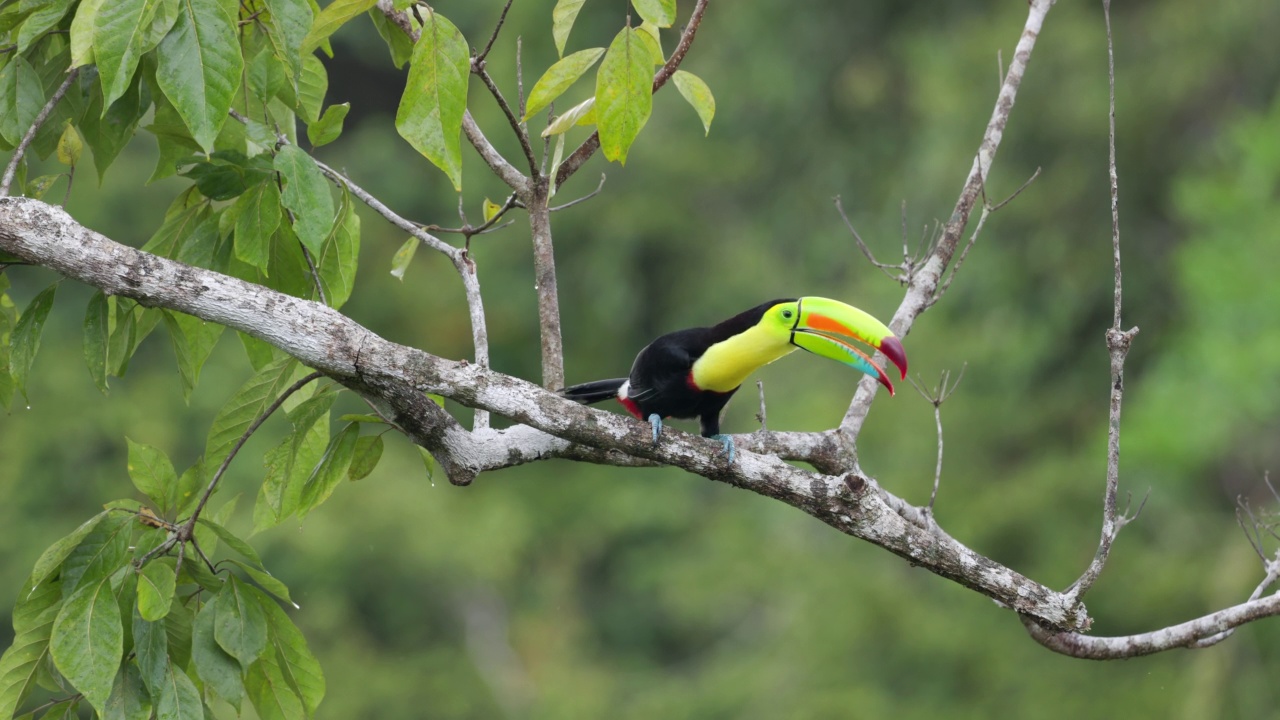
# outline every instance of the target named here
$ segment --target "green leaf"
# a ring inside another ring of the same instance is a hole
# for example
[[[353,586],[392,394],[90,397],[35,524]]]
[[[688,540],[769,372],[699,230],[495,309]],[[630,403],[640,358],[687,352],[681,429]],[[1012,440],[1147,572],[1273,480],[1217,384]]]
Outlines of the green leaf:
[[[294,720],[305,717],[305,709],[299,697],[286,680],[281,666],[274,653],[267,653],[247,670],[245,677],[246,692],[260,720]]]
[[[105,720],[150,720],[152,713],[152,702],[136,665],[130,661],[122,667],[115,679],[111,695],[108,699],[106,707],[102,715]]]
[[[402,68],[410,60],[413,50],[413,42],[406,33],[396,26],[381,12],[375,9],[368,13],[378,33],[387,44],[392,57],[393,65],[398,69]]]
[[[361,13],[371,10],[376,4],[376,0],[334,0],[316,16],[307,35],[302,44],[302,52],[307,53],[313,52],[319,46],[343,25]]]
[[[139,572],[137,593],[138,609],[141,616],[144,620],[155,622],[165,617],[171,608],[175,587],[175,569],[164,562],[150,562]]]
[[[236,204],[239,213],[235,225],[234,248],[236,258],[262,271],[267,271],[270,254],[270,241],[281,220],[281,195],[273,178],[269,178],[239,197]]]
[[[677,8],[676,0],[632,0],[632,4],[643,20],[662,28],[670,27],[674,22]]]
[[[189,129],[176,108],[167,97],[160,93],[155,97],[155,111],[152,124],[146,128],[156,139],[159,151],[159,158],[148,183],[177,173],[178,162],[201,150],[200,146],[191,136]]]
[[[215,641],[215,630],[217,603],[209,601],[196,615],[192,625],[191,648],[192,662],[197,676],[227,702],[238,707],[245,692],[242,677],[242,669],[237,660],[225,652]]]
[[[345,414],[340,416],[340,420],[348,422],[367,423],[386,424],[385,420],[373,414]]]
[[[696,111],[704,126],[705,133],[709,135],[709,128],[715,113],[715,101],[710,89],[703,80],[691,73],[678,69],[671,78],[681,94]]]
[[[59,139],[56,150],[56,155],[60,163],[73,167],[78,163],[83,151],[84,144],[83,140],[73,124],[68,121]]]
[[[430,453],[426,449],[419,446],[415,446],[419,453],[425,467],[429,480],[433,480],[435,473],[438,468],[438,463]]]
[[[243,66],[235,20],[220,0],[178,0],[179,13],[173,28],[159,45],[156,81],[184,121],[197,143],[207,152],[214,150],[214,141],[227,118],[234,94],[239,85]]]
[[[337,221],[322,247],[320,255],[316,260],[320,277],[328,304],[335,309],[341,308],[351,295],[357,270],[360,245],[360,219],[355,210],[349,194],[344,192],[341,199]]]
[[[203,457],[201,457],[179,477],[175,497],[175,515],[181,517],[194,507],[200,495],[200,491],[205,487],[205,479]]]
[[[66,558],[62,565],[62,582],[64,594],[69,594],[83,584],[91,584],[114,573],[128,562],[128,547],[134,525],[133,516],[122,512],[111,512],[95,526]]]
[[[255,371],[260,370],[279,356],[280,351],[265,342],[245,333],[237,331],[239,337],[252,367]]]
[[[483,201],[482,206],[482,214],[484,222],[488,223],[502,210],[502,206],[495,203],[489,198],[486,196]]]
[[[628,150],[651,114],[652,106],[652,77],[650,55],[634,29],[624,28],[612,42],[597,74],[596,111],[601,149],[608,160],[625,164]]]
[[[296,83],[302,72],[302,46],[312,24],[313,14],[309,3],[305,0],[263,0],[269,12],[266,21],[267,35],[276,56],[284,63],[288,77]]]
[[[288,602],[292,602],[287,586],[264,569],[249,564],[235,559],[229,559],[230,562],[238,566],[266,591]]]
[[[108,298],[99,290],[92,297],[87,306],[83,327],[84,337],[84,354],[90,374],[98,388],[105,394],[108,390],[107,370],[110,316],[110,306]]]
[[[546,107],[561,95],[604,55],[605,48],[593,48],[573,53],[553,64],[535,84],[529,94],[526,112],[524,118],[527,119],[540,110]]]
[[[128,448],[128,472],[135,487],[149,498],[160,511],[162,515],[168,515],[175,510],[175,501],[178,479],[176,472],[170,460],[164,452],[149,445],[137,443],[126,437]]]
[[[211,526],[215,524],[225,528],[225,523],[229,521],[242,494],[238,492],[215,512],[206,512],[200,519],[208,522],[208,524],[197,524],[194,529],[197,542],[205,552],[206,556],[212,556],[216,554],[220,535]]]
[[[0,657],[0,718],[12,717],[34,686],[41,667],[48,657],[50,634],[62,599],[60,585],[55,582],[24,594],[14,612],[15,636],[11,645]]]
[[[32,124],[45,102],[45,97],[39,76],[24,57],[20,56],[0,68],[0,135],[11,146],[16,146]]]
[[[180,11],[179,5],[182,0],[157,0],[155,12],[144,42],[142,51],[144,55],[157,48],[177,22]]]
[[[326,685],[320,664],[309,649],[303,635],[286,614],[274,601],[251,588],[251,592],[257,596],[265,612],[270,630],[269,636],[271,645],[276,649],[276,660],[287,683],[300,696],[308,714],[314,714],[326,691]]]
[[[80,128],[94,155],[94,163],[97,168],[100,182],[108,168],[133,136],[138,122],[149,107],[150,95],[144,91],[141,75],[137,75],[117,101],[109,105],[104,105],[100,84],[94,84],[90,101]]]
[[[437,12],[428,10],[419,39],[414,47],[407,84],[396,115],[396,130],[419,152],[448,175],[456,190],[461,191],[461,161],[460,138],[467,97],[467,85],[470,73],[470,58],[465,38],[452,23]]]
[[[212,153],[207,160],[195,156],[178,164],[189,165],[181,174],[194,180],[201,193],[212,200],[228,200],[238,196],[249,189],[272,178],[273,169],[270,158],[263,156],[248,157],[236,150],[225,150]]]
[[[26,196],[37,200],[42,199],[45,195],[52,187],[56,181],[65,175],[60,173],[55,175],[47,175],[38,177],[30,181],[26,184],[25,191]]]
[[[338,139],[343,129],[343,122],[350,108],[350,102],[329,106],[317,121],[308,125],[307,131],[308,139],[313,147],[319,147]]]
[[[190,662],[191,654],[193,612],[186,603],[175,603],[166,617],[164,623],[165,635],[167,639],[168,654],[172,662],[180,667],[185,667]]]
[[[55,666],[98,711],[103,711],[112,690],[114,678],[121,663],[123,648],[123,630],[119,607],[111,588],[110,579],[105,577],[94,583],[88,583],[80,588],[64,603],[53,624],[50,647]]]
[[[594,115],[596,101],[595,97],[591,97],[560,115],[541,133],[542,137],[548,137],[565,133],[574,126],[581,123],[582,119],[590,115]]]
[[[281,199],[283,205],[294,214],[293,228],[299,239],[313,255],[319,255],[323,243],[334,224],[334,207],[328,184],[323,174],[308,153],[293,145],[288,145],[281,148],[275,157],[274,166],[283,178],[285,184]]]
[[[249,544],[232,533],[220,524],[201,516],[197,522],[209,528],[234,551],[261,567],[263,564],[259,555]]]
[[[166,665],[163,681],[156,696],[155,705],[157,720],[202,720],[205,716],[203,703],[198,689],[182,669],[171,662]]]
[[[420,241],[415,237],[409,237],[402,245],[393,257],[391,275],[402,281],[405,273],[415,254]]]
[[[163,317],[177,361],[183,383],[184,399],[189,402],[191,394],[197,384],[203,366],[211,354],[226,327],[178,312],[163,310]]]
[[[558,54],[562,57],[567,39],[585,0],[558,0],[552,12],[553,22],[553,35]]]
[[[323,457],[329,441],[329,427],[328,412],[336,397],[334,393],[326,393],[304,401],[288,413],[295,431],[268,453],[265,461],[267,473],[256,502],[254,512],[255,532],[271,527],[297,511],[302,494],[302,490],[314,467]]]
[[[216,605],[215,628],[215,638],[219,646],[236,659],[247,669],[263,652],[267,644],[267,623],[263,607],[258,600],[247,592],[248,587],[232,575],[214,601]]]
[[[641,24],[638,29],[639,31],[638,36],[643,43],[648,47],[653,58],[654,65],[661,65],[665,63],[665,57],[662,49],[659,28],[655,25],[646,21]]]
[[[323,63],[313,55],[308,55],[303,58],[302,72],[298,80],[296,110],[300,111],[301,115],[306,123],[313,123],[318,120],[328,86],[328,77]]]
[[[208,438],[204,457],[206,467],[215,468],[219,466],[248,427],[276,398],[287,386],[296,364],[293,358],[285,356],[265,367],[244,384],[221,409],[213,422]]]
[[[152,697],[156,696],[160,687],[163,683],[166,670],[169,663],[169,635],[166,623],[148,621],[142,618],[140,612],[131,612],[131,625],[134,643],[134,651],[142,680]]]
[[[353,481],[359,480],[368,476],[376,467],[381,458],[385,446],[381,435],[362,436],[357,439],[350,466],[348,470],[348,477]]]
[[[16,41],[16,49],[18,53],[23,53],[29,48],[48,31],[54,28],[65,15],[70,7],[72,0],[29,0],[21,3],[22,9],[30,12],[18,31]]]
[[[110,0],[102,3],[94,19],[93,40],[94,59],[100,74],[104,108],[110,107],[115,100],[123,95],[131,83],[151,32],[151,27],[161,0]]]
[[[27,379],[35,357],[39,349],[42,332],[57,290],[56,282],[37,295],[23,312],[12,332],[10,344],[10,369],[17,388],[26,396]]]
[[[78,6],[70,27],[70,34],[71,68],[79,67],[94,63],[93,38],[93,30],[97,15],[104,0],[82,0]]]
[[[354,453],[356,442],[359,436],[359,425],[351,422],[330,443],[324,457],[314,470],[303,488],[299,509],[299,515],[304,517],[310,511],[325,501],[332,493],[348,470]]]
[[[109,512],[102,512],[86,521],[71,533],[54,543],[43,552],[36,562],[27,584],[33,588],[40,588],[42,583],[61,566],[66,559],[95,528],[106,518]]]

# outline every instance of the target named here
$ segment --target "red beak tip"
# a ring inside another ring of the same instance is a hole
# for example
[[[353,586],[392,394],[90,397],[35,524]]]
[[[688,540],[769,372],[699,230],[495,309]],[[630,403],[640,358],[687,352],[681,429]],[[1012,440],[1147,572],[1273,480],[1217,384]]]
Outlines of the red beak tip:
[[[901,379],[905,379],[908,371],[908,364],[905,352],[900,340],[894,336],[890,336],[883,339],[880,344],[879,350],[887,358],[900,370],[901,375]]]

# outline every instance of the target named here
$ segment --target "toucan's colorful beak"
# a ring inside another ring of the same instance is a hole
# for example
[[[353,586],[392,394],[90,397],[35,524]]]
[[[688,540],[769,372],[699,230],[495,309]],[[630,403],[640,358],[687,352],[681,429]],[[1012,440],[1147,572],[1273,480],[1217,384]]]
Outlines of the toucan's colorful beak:
[[[819,297],[805,297],[799,299],[798,316],[791,334],[791,343],[803,349],[847,365],[875,378],[893,394],[893,385],[884,370],[871,359],[870,355],[851,342],[855,340],[879,351],[899,369],[904,380],[907,373],[907,360],[901,341],[884,325],[864,311],[835,300]]]

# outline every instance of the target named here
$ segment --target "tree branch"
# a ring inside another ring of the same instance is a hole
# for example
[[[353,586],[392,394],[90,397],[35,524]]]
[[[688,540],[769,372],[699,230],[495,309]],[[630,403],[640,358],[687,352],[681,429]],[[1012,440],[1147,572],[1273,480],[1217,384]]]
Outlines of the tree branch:
[[[1046,16],[1055,0],[1031,0],[1026,22],[988,124],[959,198],[941,237],[925,263],[912,275],[903,299],[888,326],[902,339],[908,335],[915,321],[931,304],[940,281],[954,254],[968,222],[969,216],[981,193],[1001,140],[1032,52]],[[847,451],[851,459],[856,457],[856,441],[877,391],[875,378],[863,378],[840,426],[840,431]]]
[[[73,68],[68,73],[64,81],[41,109],[15,149],[0,181],[0,197],[7,197],[18,167],[31,143],[40,129],[48,119],[56,106],[65,95],[72,83],[78,78],[79,68]]]
[[[718,442],[670,429],[660,446],[652,445],[649,424],[568,401],[522,380],[463,362],[451,361],[387,341],[327,306],[124,246],[79,225],[60,208],[25,198],[0,199],[0,249],[115,295],[133,298],[142,304],[176,310],[250,334],[289,353],[307,365],[373,397],[392,409],[395,421],[438,459],[453,482],[468,483],[478,472],[537,459],[516,444],[504,445],[496,438],[527,438],[538,431],[586,448],[564,448],[552,439],[542,447],[562,447],[566,455],[624,466],[646,461],[670,465],[784,502],[847,534],[867,540],[939,575],[981,592],[1056,629],[1083,630],[1091,623],[1082,605],[978,554],[938,530],[927,531],[910,522],[899,507],[907,505],[866,476],[821,474],[794,467],[781,459],[740,448],[734,464],[724,462]],[[467,431],[422,393],[437,393],[469,407],[495,412],[531,429]]]

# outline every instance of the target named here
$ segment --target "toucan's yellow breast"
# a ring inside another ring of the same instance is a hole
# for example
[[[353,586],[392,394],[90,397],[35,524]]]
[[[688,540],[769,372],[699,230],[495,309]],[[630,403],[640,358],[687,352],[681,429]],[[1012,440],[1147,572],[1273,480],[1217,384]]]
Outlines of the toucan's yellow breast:
[[[758,325],[723,341],[714,344],[694,362],[691,373],[693,382],[699,389],[717,392],[729,392],[741,385],[753,371],[788,354],[798,348],[788,342],[789,334],[772,332]]]

